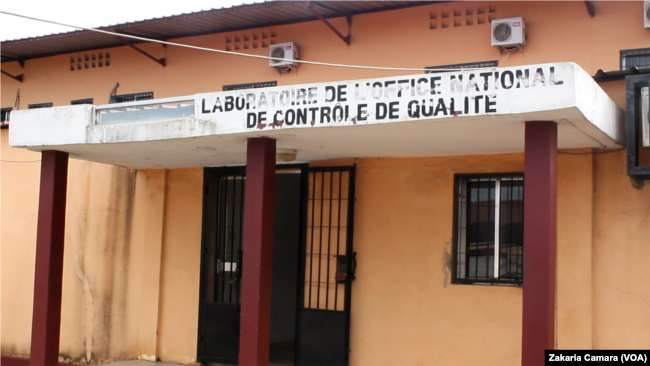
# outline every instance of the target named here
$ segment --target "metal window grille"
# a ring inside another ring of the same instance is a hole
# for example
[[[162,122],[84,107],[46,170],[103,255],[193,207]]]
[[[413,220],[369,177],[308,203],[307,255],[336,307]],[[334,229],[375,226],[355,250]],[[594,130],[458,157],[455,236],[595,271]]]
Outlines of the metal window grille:
[[[87,98],[83,99],[73,100],[71,102],[71,105],[91,104],[92,105],[93,103],[93,98]]]
[[[454,283],[512,284],[521,285],[523,277],[523,174],[499,174],[501,175],[456,176],[456,216],[454,268]]]
[[[207,277],[205,292],[208,302],[227,304],[240,304],[241,290],[242,239],[245,181],[243,173],[221,176],[211,183],[210,191],[215,193],[210,195],[212,209],[207,213],[211,228],[207,233]]]
[[[0,111],[1,111],[1,117],[0,128],[7,128],[9,124],[10,113],[12,110],[11,106],[6,108],[2,108]]]
[[[120,95],[116,95],[111,97],[111,103],[121,103],[130,102],[153,99],[154,95],[153,92],[143,92],[141,93],[126,94]]]
[[[223,87],[223,91],[242,90],[247,89],[264,88],[269,87],[273,87],[277,86],[277,81],[266,81],[268,82],[263,82],[243,84],[224,85]]]
[[[449,71],[466,69],[469,68],[476,68],[495,67],[499,67],[499,60],[491,60],[493,61],[488,61],[468,63],[454,64],[435,66],[429,66],[424,69],[448,69]],[[427,71],[424,73],[442,72],[440,71],[435,71]]]
[[[321,168],[310,173],[306,182],[307,188],[304,257],[304,274],[302,292],[302,309],[312,309],[342,311],[346,309],[347,298],[346,283],[352,278],[340,278],[342,267],[353,266],[354,254],[350,251],[351,247],[349,233],[350,219],[349,215],[351,188],[354,184],[351,171]]]
[[[640,49],[624,50],[620,51],[621,65],[621,70],[626,70],[632,67],[636,67],[640,69],[646,68],[650,68],[650,48],[646,48],[644,49]]]
[[[28,109],[35,109],[52,107],[54,103],[50,102],[49,103],[45,103],[31,104],[28,105]]]

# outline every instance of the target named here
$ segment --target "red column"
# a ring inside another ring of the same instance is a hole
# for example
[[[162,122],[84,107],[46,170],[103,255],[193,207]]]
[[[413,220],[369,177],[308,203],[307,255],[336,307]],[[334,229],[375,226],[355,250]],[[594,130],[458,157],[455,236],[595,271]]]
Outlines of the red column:
[[[267,138],[252,138],[248,140],[244,215],[243,254],[239,366],[267,366],[269,361],[269,350],[272,262],[275,188],[275,166],[276,140]]]
[[[42,151],[36,253],[34,295],[30,365],[35,366],[44,366],[58,365],[60,332],[62,281],[63,269],[64,238],[67,178],[68,162],[68,153],[56,151]]]
[[[557,215],[557,125],[554,121],[526,121],[525,134],[524,228],[524,262],[522,344],[522,366],[544,365],[544,350],[555,348],[555,318]]]

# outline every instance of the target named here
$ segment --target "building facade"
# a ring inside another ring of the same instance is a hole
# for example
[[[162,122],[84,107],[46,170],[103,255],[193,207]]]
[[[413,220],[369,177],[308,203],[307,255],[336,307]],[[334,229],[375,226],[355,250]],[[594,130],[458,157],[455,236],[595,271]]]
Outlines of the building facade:
[[[645,168],[650,160],[642,117],[631,136],[627,118],[648,113],[641,101],[631,112],[626,94],[634,78],[647,99],[650,32],[643,24],[644,2],[464,2],[316,3],[271,2],[192,14],[189,29],[181,16],[114,26],[109,31],[194,46],[189,48],[125,39],[121,46],[88,32],[2,42],[2,107],[9,121],[2,131],[1,221],[2,225],[2,356],[29,357],[34,351],[37,311],[48,313],[39,296],[39,257],[45,215],[43,189],[67,192],[62,216],[50,209],[51,229],[64,217],[59,358],[72,363],[100,363],[113,360],[140,359],[195,364],[212,361],[256,364],[270,352],[272,362],[295,364],[406,365],[541,365],[544,349],[650,349],[650,188],[629,164]],[[418,71],[351,68],[302,63],[282,73],[267,60],[206,51],[199,47],[268,57],[273,46],[293,42],[301,60],[338,64],[423,69]],[[493,47],[491,21],[522,17],[528,38],[522,48]],[[57,168],[68,166],[62,182]],[[637,145],[631,159],[630,139]]]

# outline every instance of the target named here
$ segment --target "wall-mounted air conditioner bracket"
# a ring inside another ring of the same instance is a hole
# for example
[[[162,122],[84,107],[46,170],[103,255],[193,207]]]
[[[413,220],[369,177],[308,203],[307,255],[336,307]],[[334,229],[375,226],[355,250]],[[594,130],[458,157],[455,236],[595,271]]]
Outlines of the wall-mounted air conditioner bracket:
[[[596,13],[596,11],[594,1],[584,1],[587,11],[591,18],[595,17]]]
[[[498,47],[500,54],[501,57],[503,57],[504,52],[507,54],[506,57],[510,54],[512,54],[516,52],[517,51],[509,52],[506,49],[506,47],[500,46],[495,46]],[[524,49],[522,45],[514,45],[507,48],[513,47],[514,48],[516,47],[521,53],[522,58],[524,55]]]
[[[1,73],[8,76],[9,77],[17,81],[22,83],[23,81],[23,74],[17,75],[13,75],[3,70],[0,70]]]
[[[10,56],[6,55],[2,55],[2,58],[7,60],[10,61],[14,61],[18,62],[21,67],[21,68],[25,68],[24,67],[25,60],[23,59]]]
[[[329,10],[336,11],[336,10],[326,5],[316,1],[310,1],[307,3],[307,7],[324,23],[340,38],[348,45],[350,45],[351,39],[351,33],[352,15],[345,15],[348,25],[348,35],[343,37],[343,34],[338,30],[320,13],[316,9],[313,5],[317,5],[325,9]]]
[[[131,47],[132,48],[148,58],[159,64],[164,67],[166,66],[166,58],[163,58],[165,57],[159,59],[155,57],[136,46],[132,43],[128,41],[127,41],[121,37],[115,37],[118,39],[127,46]]]
[[[294,71],[296,76],[297,76],[297,67],[292,65],[284,65],[281,67],[275,67],[275,68],[278,72],[281,78],[283,73],[288,73],[292,71]]]

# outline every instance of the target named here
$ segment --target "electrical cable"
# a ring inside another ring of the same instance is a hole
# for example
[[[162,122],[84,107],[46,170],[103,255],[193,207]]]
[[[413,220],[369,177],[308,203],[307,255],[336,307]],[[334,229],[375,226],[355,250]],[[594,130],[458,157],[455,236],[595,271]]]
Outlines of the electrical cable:
[[[604,151],[596,151],[579,153],[571,152],[558,151],[558,154],[575,155],[594,155],[612,153],[619,152],[624,150],[627,148],[621,148],[617,149]]]
[[[42,160],[38,159],[40,160],[24,161],[20,161],[4,160],[0,160],[1,162],[10,163],[28,163],[39,162]]]
[[[4,11],[0,11],[0,13],[12,16],[73,28],[105,34],[118,37],[129,38],[137,40],[193,49],[205,51],[246,57],[270,60],[276,60],[300,63],[314,65],[336,67],[379,70],[400,71],[423,71],[427,72],[442,71],[448,72],[451,69],[419,68],[386,67],[353,65],[302,60],[297,60],[250,54],[215,49],[171,42],[152,39],[119,33],[67,24],[29,16]],[[484,67],[482,68],[466,68],[460,69],[461,71],[488,70],[497,69],[494,67]]]

